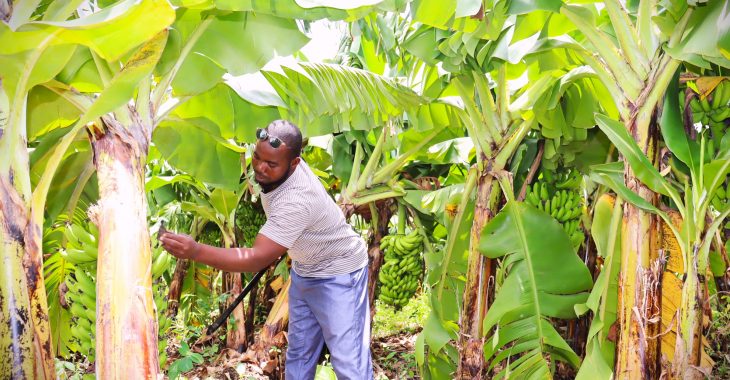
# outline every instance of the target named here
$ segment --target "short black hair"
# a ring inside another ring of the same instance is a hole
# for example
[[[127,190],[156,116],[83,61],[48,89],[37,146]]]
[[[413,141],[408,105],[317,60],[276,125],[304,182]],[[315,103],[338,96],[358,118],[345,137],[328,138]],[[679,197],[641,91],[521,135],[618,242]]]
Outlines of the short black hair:
[[[293,159],[300,156],[302,147],[302,135],[300,130],[296,125],[289,121],[279,119],[281,120],[275,120],[268,125],[266,129],[269,135],[277,137],[285,143],[290,152],[290,158]]]

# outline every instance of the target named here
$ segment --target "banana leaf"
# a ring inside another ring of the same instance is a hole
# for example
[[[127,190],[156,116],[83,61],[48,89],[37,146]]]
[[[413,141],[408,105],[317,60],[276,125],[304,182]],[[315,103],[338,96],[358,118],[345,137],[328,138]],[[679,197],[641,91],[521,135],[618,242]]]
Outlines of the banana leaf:
[[[484,320],[484,331],[494,330],[485,343],[485,356],[493,367],[505,359],[510,360],[497,375],[498,379],[507,375],[517,378],[551,378],[551,364],[556,360],[564,361],[577,368],[581,361],[552,325],[549,318],[575,318],[574,305],[586,302],[592,285],[592,278],[587,268],[573,250],[569,238],[558,222],[545,213],[526,204],[510,201],[505,207],[483,230],[478,250],[491,259],[501,259],[507,274]]]

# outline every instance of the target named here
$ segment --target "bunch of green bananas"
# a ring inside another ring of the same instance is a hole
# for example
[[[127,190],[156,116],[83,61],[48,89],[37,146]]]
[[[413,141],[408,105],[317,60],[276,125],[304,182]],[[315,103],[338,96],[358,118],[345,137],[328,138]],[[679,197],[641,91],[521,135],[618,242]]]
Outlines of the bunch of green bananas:
[[[98,254],[98,244],[99,232],[95,225],[91,222],[79,224],[75,222],[68,222],[63,232],[67,242],[65,249],[61,251],[61,256],[67,261],[74,264],[82,264],[96,262]]]
[[[218,226],[214,222],[210,222],[206,224],[206,225],[198,236],[197,238],[198,242],[205,244],[219,247],[223,246],[223,238],[222,233]]]
[[[152,250],[152,275],[153,279],[160,277],[163,273],[169,269],[174,260],[173,256],[168,253],[163,249],[159,246]]]
[[[153,284],[153,295],[157,313],[158,321],[158,326],[159,342],[158,347],[159,361],[163,367],[167,360],[167,355],[166,351],[167,345],[167,338],[166,336],[172,324],[172,319],[168,317],[166,312],[167,308],[167,303],[166,299],[167,295],[167,287],[160,284]]]
[[[260,229],[266,221],[266,217],[262,209],[252,202],[242,200],[239,204],[236,213],[236,227],[240,232],[238,241],[240,245],[248,247],[252,246]]]
[[[574,247],[578,247],[584,241],[584,236],[583,232],[580,228],[580,220],[583,210],[582,199],[579,192],[573,189],[558,189],[542,181],[538,181],[531,185],[528,189],[525,202],[547,213],[560,222],[563,228],[568,235]]]
[[[730,83],[726,80],[722,80],[715,88],[713,92],[711,102],[706,96],[703,100],[695,96],[690,102],[690,107],[692,111],[694,123],[702,122],[700,124],[709,126],[712,132],[714,146],[719,146],[720,141],[724,134],[726,129],[725,120],[730,118],[730,107],[727,106],[730,101]]]
[[[96,296],[95,277],[77,265],[73,273],[74,277],[68,276],[65,282],[68,289],[65,295],[73,321],[75,320],[70,329],[71,334],[77,345],[76,351],[84,355],[92,362],[94,361],[95,348]]]
[[[381,284],[379,297],[384,303],[399,307],[405,306],[418,289],[423,268],[421,253],[423,246],[423,239],[416,229],[407,235],[402,234],[385,236],[380,243],[381,250],[385,253],[383,265],[380,270],[379,277]]]

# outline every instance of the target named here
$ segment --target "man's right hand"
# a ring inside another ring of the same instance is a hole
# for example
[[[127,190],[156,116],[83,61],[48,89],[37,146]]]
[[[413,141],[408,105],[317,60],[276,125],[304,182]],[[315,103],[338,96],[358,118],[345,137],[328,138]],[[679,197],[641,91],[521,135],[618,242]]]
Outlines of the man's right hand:
[[[183,259],[190,259],[195,260],[201,249],[201,245],[188,235],[182,234],[177,234],[167,231],[165,231],[159,239],[164,249],[174,256]]]

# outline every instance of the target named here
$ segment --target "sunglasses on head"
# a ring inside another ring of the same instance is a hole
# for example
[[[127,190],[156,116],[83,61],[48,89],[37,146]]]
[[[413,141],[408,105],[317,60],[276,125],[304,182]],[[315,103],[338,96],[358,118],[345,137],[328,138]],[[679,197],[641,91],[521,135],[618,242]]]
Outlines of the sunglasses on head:
[[[257,139],[262,140],[268,140],[269,144],[274,148],[278,148],[282,144],[282,140],[277,137],[273,136],[270,135],[267,130],[260,128],[259,127],[256,131],[256,135]]]

